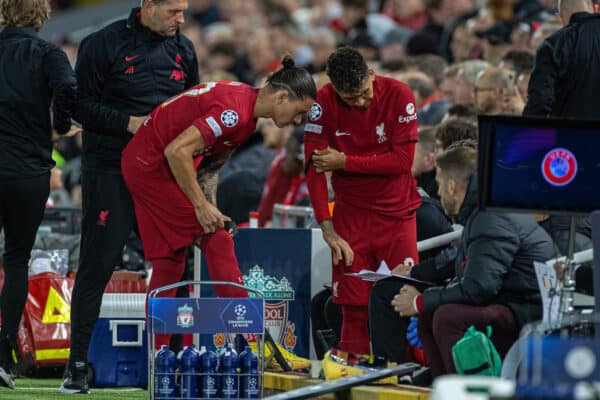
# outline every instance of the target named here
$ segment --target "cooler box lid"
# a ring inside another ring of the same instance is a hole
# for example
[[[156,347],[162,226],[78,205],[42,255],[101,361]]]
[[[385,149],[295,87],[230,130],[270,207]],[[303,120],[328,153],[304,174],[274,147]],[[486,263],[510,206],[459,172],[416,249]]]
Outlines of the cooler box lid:
[[[134,318],[145,319],[145,315],[146,293],[106,293],[103,295],[99,318]]]

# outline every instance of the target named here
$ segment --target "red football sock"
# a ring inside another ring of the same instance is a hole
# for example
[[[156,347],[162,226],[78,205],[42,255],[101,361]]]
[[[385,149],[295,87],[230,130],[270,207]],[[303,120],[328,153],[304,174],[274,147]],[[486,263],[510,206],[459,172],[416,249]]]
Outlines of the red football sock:
[[[180,282],[184,272],[185,266],[185,249],[168,258],[152,259],[152,273],[147,292],[148,293],[157,288],[168,285]],[[170,334],[156,334],[155,339],[156,349],[159,349],[162,344],[170,346]],[[159,293],[157,297],[175,297],[177,289],[171,289]],[[147,301],[146,304],[146,315],[148,315],[147,311]]]
[[[226,281],[244,285],[242,277],[235,254],[233,240],[230,234],[223,229],[219,229],[215,233],[203,235],[200,243],[200,247],[205,257],[207,263],[210,279],[214,281]],[[220,297],[232,297],[243,298],[248,297],[248,293],[244,290],[224,285],[214,285],[215,293]]]
[[[343,351],[361,354],[371,354],[368,326],[368,307],[366,306],[342,305],[342,325],[340,345],[341,350]]]

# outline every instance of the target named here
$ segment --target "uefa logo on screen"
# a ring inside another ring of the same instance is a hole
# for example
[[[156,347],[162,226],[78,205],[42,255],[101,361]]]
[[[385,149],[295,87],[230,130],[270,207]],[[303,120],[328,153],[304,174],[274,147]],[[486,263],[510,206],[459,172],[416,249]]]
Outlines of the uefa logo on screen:
[[[550,151],[544,156],[541,167],[541,171],[544,178],[550,185],[561,187],[567,185],[575,178],[578,169],[577,160],[572,152],[563,148],[557,148]]]

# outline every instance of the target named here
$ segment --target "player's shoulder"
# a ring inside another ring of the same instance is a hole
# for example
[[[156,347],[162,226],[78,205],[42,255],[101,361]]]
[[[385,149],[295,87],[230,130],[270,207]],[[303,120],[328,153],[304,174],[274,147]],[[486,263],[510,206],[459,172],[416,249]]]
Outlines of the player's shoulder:
[[[317,91],[317,97],[315,102],[308,113],[308,117],[309,121],[317,121],[321,119],[324,115],[332,113],[335,109],[336,102],[335,100],[337,95],[331,83],[330,82]]]
[[[258,90],[252,86],[244,83],[232,81],[216,81],[216,82],[207,83],[214,86],[213,93],[215,102],[220,103],[221,107],[230,110],[244,119],[253,119],[253,112]]]

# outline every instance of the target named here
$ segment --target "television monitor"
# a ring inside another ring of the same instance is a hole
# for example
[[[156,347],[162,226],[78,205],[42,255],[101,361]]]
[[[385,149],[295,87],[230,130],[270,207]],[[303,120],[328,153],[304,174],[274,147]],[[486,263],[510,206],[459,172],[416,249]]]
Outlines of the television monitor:
[[[600,209],[600,121],[586,121],[481,115],[479,119],[479,158],[478,162],[479,194],[480,207],[487,209],[579,215]]]

